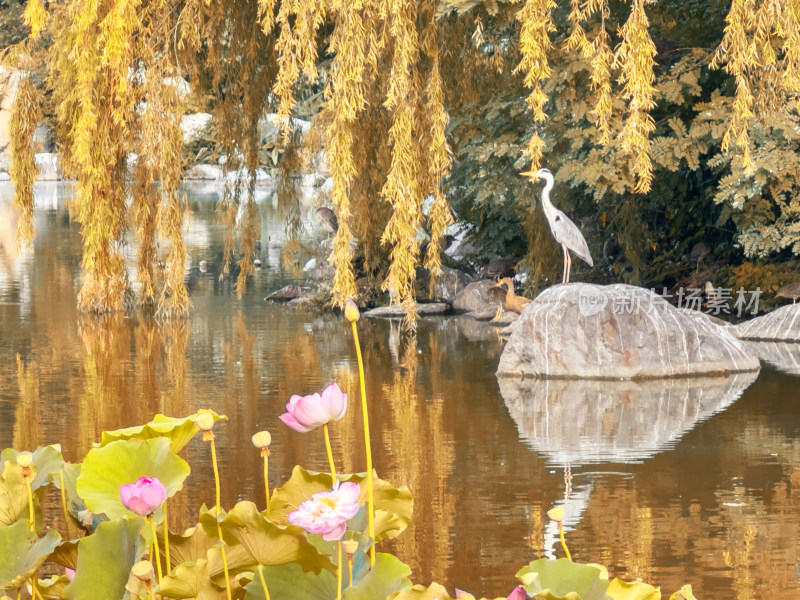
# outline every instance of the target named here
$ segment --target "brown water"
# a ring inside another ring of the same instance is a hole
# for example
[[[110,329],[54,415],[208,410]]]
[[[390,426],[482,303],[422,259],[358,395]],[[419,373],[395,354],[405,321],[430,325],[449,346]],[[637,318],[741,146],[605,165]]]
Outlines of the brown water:
[[[493,376],[503,343],[492,328],[458,317],[422,319],[416,341],[404,340],[390,321],[362,319],[360,329],[366,364],[375,465],[379,475],[397,485],[408,484],[415,498],[415,519],[399,539],[385,546],[411,565],[416,583],[438,582],[493,597],[509,592],[516,570],[534,558],[561,552],[544,512],[557,503],[565,505],[568,543],[575,560],[606,564],[611,575],[628,579],[638,577],[661,587],[666,597],[687,582],[701,599],[800,598],[800,378],[766,365],[757,379],[702,380],[645,387],[604,385],[599,389],[560,382],[539,382],[525,389]],[[68,190],[42,190],[35,249],[14,261],[0,252],[0,445],[26,449],[60,441],[67,460],[79,461],[102,431],[146,422],[156,411],[179,417],[206,406],[229,417],[215,428],[221,463],[223,505],[229,508],[239,499],[263,500],[260,457],[249,441],[253,432],[266,428],[272,431],[271,486],[280,485],[297,462],[310,469],[327,469],[321,433],[295,434],[276,420],[290,394],[315,392],[334,379],[355,399],[357,394],[356,366],[348,326],[337,316],[290,310],[262,301],[266,294],[297,277],[279,267],[274,246],[282,230],[275,211],[263,205],[262,267],[242,301],[234,298],[230,283],[217,281],[222,238],[210,197],[194,196],[187,224],[193,311],[186,321],[160,327],[151,319],[116,317],[102,323],[78,318],[74,304],[79,285],[79,232],[69,218]],[[208,448],[197,438],[185,451],[193,470],[178,503],[188,524],[202,502],[214,503]],[[352,409],[332,430],[335,459],[341,470],[364,470],[359,410]],[[15,355],[19,354],[38,384],[38,390],[20,392]],[[800,364],[800,345],[773,349],[775,356]],[[209,273],[196,270],[201,259],[209,261]],[[0,201],[0,212],[8,208],[8,193]]]

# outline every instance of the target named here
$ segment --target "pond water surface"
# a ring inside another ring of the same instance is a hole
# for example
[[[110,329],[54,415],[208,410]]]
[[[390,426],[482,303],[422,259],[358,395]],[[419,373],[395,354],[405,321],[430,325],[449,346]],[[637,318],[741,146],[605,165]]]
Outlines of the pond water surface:
[[[568,544],[575,560],[605,564],[613,576],[660,585],[665,597],[689,582],[700,599],[800,598],[800,378],[789,364],[800,364],[800,345],[764,349],[777,358],[755,377],[690,380],[648,386],[543,382],[522,386],[494,377],[503,342],[492,328],[461,317],[422,318],[415,341],[401,338],[396,322],[364,319],[359,323],[366,367],[375,468],[383,479],[411,487],[416,511],[410,527],[395,541],[383,544],[411,566],[415,583],[437,582],[491,597],[505,595],[514,586],[514,572],[536,557],[561,555],[556,532],[544,513],[555,504],[564,504]],[[262,502],[261,458],[249,439],[260,428],[272,431],[271,487],[285,481],[296,463],[316,471],[328,468],[321,435],[293,433],[277,419],[290,395],[310,393],[335,380],[355,400],[358,375],[348,325],[338,316],[291,310],[264,301],[265,295],[299,276],[281,267],[277,245],[282,229],[276,210],[262,204],[262,266],[241,301],[218,275],[223,237],[211,195],[190,195],[191,214],[186,221],[193,308],[189,319],[159,327],[151,318],[118,316],[101,322],[79,318],[74,302],[80,285],[79,226],[70,219],[69,188],[42,188],[38,192],[36,248],[15,259],[0,250],[0,448],[32,449],[41,444],[61,443],[66,460],[80,461],[103,430],[145,423],[157,412],[183,417],[205,406],[229,417],[215,428],[221,464],[222,504],[229,509],[240,498]],[[188,527],[203,502],[213,504],[213,482],[207,447],[197,437],[184,452],[193,470],[173,512]],[[352,410],[331,428],[335,459],[342,471],[364,470],[359,410]],[[38,381],[38,392],[21,393],[17,377],[17,354]],[[8,219],[9,189],[0,198],[0,222]],[[208,260],[208,272],[198,271],[199,260]]]

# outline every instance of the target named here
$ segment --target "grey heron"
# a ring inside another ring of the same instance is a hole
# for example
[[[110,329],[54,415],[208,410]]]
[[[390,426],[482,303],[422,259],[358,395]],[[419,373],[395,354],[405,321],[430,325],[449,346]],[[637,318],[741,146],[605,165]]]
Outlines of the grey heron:
[[[564,264],[562,274],[562,283],[568,283],[571,264],[570,250],[592,267],[593,261],[585,239],[576,225],[569,219],[565,213],[555,207],[550,200],[549,194],[554,185],[554,178],[551,172],[546,168],[542,168],[537,171],[528,171],[520,174],[535,179],[544,179],[546,183],[541,193],[542,206],[553,236],[562,247]]]

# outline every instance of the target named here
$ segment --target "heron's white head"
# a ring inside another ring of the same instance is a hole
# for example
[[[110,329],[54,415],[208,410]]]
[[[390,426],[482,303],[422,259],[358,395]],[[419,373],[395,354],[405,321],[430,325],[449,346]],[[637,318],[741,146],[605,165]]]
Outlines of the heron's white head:
[[[546,168],[541,168],[536,171],[530,171],[522,172],[519,174],[528,177],[532,179],[552,179],[553,177],[550,171]]]

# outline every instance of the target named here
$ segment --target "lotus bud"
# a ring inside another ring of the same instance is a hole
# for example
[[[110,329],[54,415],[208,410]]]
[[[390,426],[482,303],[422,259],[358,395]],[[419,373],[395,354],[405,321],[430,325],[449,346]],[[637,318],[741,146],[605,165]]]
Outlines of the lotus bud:
[[[352,323],[358,321],[360,317],[360,313],[358,308],[356,304],[351,297],[345,303],[344,313],[347,320]]]
[[[346,553],[350,556],[354,555],[358,548],[359,544],[357,540],[351,539],[346,540],[342,541],[342,545]]]
[[[132,575],[144,583],[148,588],[155,582],[155,576],[152,562],[148,560],[143,560],[134,564],[130,571]]]
[[[33,459],[32,457],[32,453],[25,451],[17,454],[16,460],[17,464],[21,467],[21,475],[26,478],[31,476],[32,472],[31,467]]]
[[[156,477],[140,477],[136,482],[120,486],[120,496],[122,504],[129,510],[140,516],[145,516],[153,513],[156,509],[162,505],[168,495],[164,485]]]
[[[201,412],[195,421],[200,430],[205,431],[203,432],[209,431],[213,428],[214,424],[214,420],[213,415],[209,412]]]
[[[24,468],[31,466],[32,462],[32,453],[26,451],[24,452],[20,452],[17,454],[16,461],[18,465]]]
[[[551,509],[547,512],[548,517],[554,521],[559,523],[563,521],[564,517],[564,509],[562,506],[558,506]]]
[[[267,430],[256,432],[252,437],[252,442],[256,448],[261,449],[268,448],[271,443],[271,435]]]

